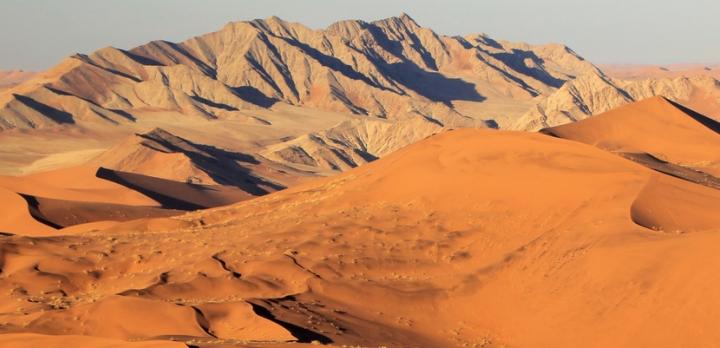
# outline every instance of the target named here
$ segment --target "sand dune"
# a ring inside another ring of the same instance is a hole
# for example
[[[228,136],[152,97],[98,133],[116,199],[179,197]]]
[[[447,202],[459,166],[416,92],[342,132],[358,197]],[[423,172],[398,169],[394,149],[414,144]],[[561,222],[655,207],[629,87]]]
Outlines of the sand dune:
[[[95,159],[91,160],[90,164],[111,169],[176,181],[210,185],[231,185],[242,189],[252,195],[259,195],[285,188],[281,185],[270,180],[277,179],[283,180],[283,176],[277,173],[274,178],[260,178],[255,172],[266,174],[271,171],[267,164],[263,163],[252,155],[229,151],[211,146],[193,143],[160,128],[157,128],[149,132],[136,135],[106,151]]]
[[[718,190],[659,173],[634,162],[589,145],[539,134],[476,130],[456,130],[439,134],[348,172],[237,204],[165,219],[140,220],[115,224],[109,230],[56,238],[3,237],[0,242],[4,251],[0,308],[4,331],[94,335],[135,340],[174,337],[182,341],[233,344],[239,338],[280,344],[288,340],[366,346],[440,347],[463,346],[573,347],[710,345],[720,339],[714,328],[720,299],[712,286],[720,260],[714,251],[720,226],[713,210],[720,204]],[[109,311],[123,315],[107,321]],[[152,319],[164,314],[173,320]],[[707,141],[697,136],[689,141]]]
[[[3,205],[7,212],[0,219],[0,232],[24,235],[43,235],[48,236],[94,229],[105,224],[86,226],[58,231],[67,227],[97,222],[125,221],[145,218],[173,216],[187,211],[222,206],[255,197],[242,189],[233,186],[213,185],[201,185],[169,180],[138,174],[115,171],[86,165],[25,176],[16,177],[0,176],[0,194],[3,198]],[[254,185],[251,181],[245,185]],[[253,193],[260,194],[265,193],[260,191]]]
[[[184,348],[187,346],[179,342],[163,341],[158,340],[154,341],[132,342],[95,337],[86,336],[56,335],[24,334],[10,334],[0,335],[0,344],[6,346],[10,346],[18,348],[29,348],[42,347],[53,348],[76,347],[80,348],[84,347],[103,348]]]
[[[50,235],[54,230],[53,228],[40,222],[33,217],[29,210],[28,204],[22,196],[13,192],[0,187],[0,202],[2,202],[2,214],[0,214],[0,232],[5,233],[28,235]]]
[[[191,210],[201,209],[226,205],[254,197],[245,191],[231,186],[213,185],[201,185],[174,181],[137,174],[110,170],[105,168],[100,168],[97,172],[97,177],[119,184],[143,194],[159,203],[162,207],[168,209]]]
[[[654,97],[637,103],[631,104],[579,122],[547,129],[544,132],[563,138],[579,141],[615,152],[646,153],[668,162],[703,171],[720,178],[720,123],[661,97]]]
[[[165,217],[182,214],[183,211],[150,206],[137,206],[91,202],[82,202],[51,199],[26,195],[21,195],[27,203],[29,207],[30,213],[34,219],[54,228],[60,229],[67,227],[91,222],[104,221],[125,221],[143,218],[161,217]]]
[[[698,186],[671,180],[663,176],[657,176],[651,180],[641,192],[631,207],[631,214],[633,221],[645,227],[660,231],[672,233],[683,233],[707,230],[716,230],[720,223],[720,215],[717,210],[720,206],[720,189],[714,190],[704,190]]]
[[[97,167],[89,166],[78,166],[25,176],[0,176],[0,186],[11,191],[41,197],[64,200],[86,202],[95,202],[117,204],[149,206],[158,206],[157,202],[131,189],[97,177]]]

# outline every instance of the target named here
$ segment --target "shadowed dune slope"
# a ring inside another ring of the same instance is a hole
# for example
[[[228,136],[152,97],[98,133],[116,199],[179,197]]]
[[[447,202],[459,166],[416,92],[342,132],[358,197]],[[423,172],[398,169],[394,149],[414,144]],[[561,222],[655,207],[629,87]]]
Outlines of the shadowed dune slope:
[[[703,171],[715,176],[720,176],[720,124],[681,105],[670,101],[662,97],[655,97],[621,107],[603,114],[574,123],[546,129],[543,132],[559,137],[582,142],[615,152],[646,153],[665,161]]]
[[[38,221],[31,215],[28,204],[22,196],[13,192],[0,187],[0,202],[2,202],[2,214],[0,214],[0,232],[27,235],[48,235],[54,231],[53,228]]]
[[[139,220],[117,224],[105,231],[51,238],[0,237],[3,267],[0,282],[0,331],[79,334],[139,340],[169,337],[195,345],[211,342],[230,345],[249,331],[242,329],[259,325],[263,343],[307,342],[314,340],[338,345],[408,347],[502,346],[525,347],[567,347],[708,346],[720,340],[715,321],[720,314],[717,271],[720,261],[715,247],[720,241],[720,222],[711,215],[720,204],[717,190],[661,174],[631,161],[589,145],[539,134],[476,130],[455,130],[436,135],[361,167],[242,203],[169,218]],[[112,320],[105,319],[109,310],[121,314]],[[226,314],[235,320],[232,325],[219,319]],[[166,314],[171,321],[151,319]]]
[[[183,211],[150,206],[136,206],[90,202],[82,202],[51,199],[26,195],[21,195],[25,200],[29,206],[30,214],[37,220],[49,226],[56,228],[62,228],[91,222],[104,221],[125,221],[143,218],[161,217],[165,217],[182,214]]]
[[[90,162],[98,166],[125,172],[129,172],[176,181],[210,185],[230,185],[235,186],[253,195],[262,195],[285,187],[267,179],[259,177],[253,172],[253,167],[263,167],[258,169],[263,172],[268,172],[267,165],[250,155],[229,151],[206,145],[198,144],[177,136],[160,128],[156,128],[148,133],[137,134],[108,150]]]
[[[0,176],[0,186],[11,191],[29,195],[62,200],[88,202],[96,202],[116,204],[148,206],[159,205],[156,201],[136,191],[96,176],[97,167],[89,166],[79,166],[24,176]]]
[[[236,187],[217,185],[201,185],[169,180],[133,173],[110,170],[105,168],[98,168],[97,177],[119,184],[136,191],[160,203],[163,208],[182,210],[195,210],[226,205],[251,198],[252,195]]]
[[[0,218],[0,232],[24,235],[41,235],[46,236],[57,235],[61,228],[94,222],[109,221],[125,221],[143,218],[174,216],[188,211],[231,204],[254,197],[242,189],[233,186],[213,185],[201,185],[169,180],[138,174],[115,171],[86,165],[19,177],[0,176],[0,195],[3,199],[4,214]]]

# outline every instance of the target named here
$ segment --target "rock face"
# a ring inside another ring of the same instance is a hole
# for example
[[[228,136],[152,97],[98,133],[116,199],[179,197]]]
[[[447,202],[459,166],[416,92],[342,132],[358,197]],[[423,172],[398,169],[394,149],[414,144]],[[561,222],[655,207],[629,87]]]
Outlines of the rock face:
[[[468,117],[485,119],[483,112],[464,116],[454,109],[454,102],[465,102],[492,105],[494,101],[510,99],[529,100],[539,95],[547,95],[574,76],[598,70],[566,47],[559,45],[536,46],[496,41],[484,35],[457,37],[442,36],[420,26],[407,15],[373,22],[345,21],[336,23],[323,30],[315,30],[276,18],[228,24],[219,31],[178,43],[156,41],[128,50],[108,47],[87,55],[79,54],[69,57],[52,69],[0,94],[0,129],[19,128],[40,128],[63,124],[115,124],[135,121],[135,112],[139,110],[173,110],[188,115],[220,120],[240,111],[271,107],[278,102],[390,119],[409,116],[437,119],[443,123]]]
[[[720,120],[720,82],[712,77],[706,76],[666,78],[653,78],[626,80],[612,79],[603,74],[594,73],[581,76],[567,83],[552,94],[544,98],[520,118],[516,122],[511,128],[522,130],[537,130],[547,127],[551,127],[584,119],[590,116],[602,113],[626,104],[655,96],[662,96],[677,102],[681,102],[715,118]]]

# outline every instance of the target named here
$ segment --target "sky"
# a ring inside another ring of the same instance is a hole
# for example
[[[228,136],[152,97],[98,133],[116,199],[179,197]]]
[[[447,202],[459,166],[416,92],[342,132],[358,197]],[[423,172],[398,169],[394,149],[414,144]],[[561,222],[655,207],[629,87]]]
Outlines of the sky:
[[[219,29],[228,22],[276,16],[314,28],[323,28],[340,19],[361,19],[369,21],[407,13],[421,25],[447,35],[486,33],[494,38],[533,43],[563,43],[594,63],[644,64],[699,63],[720,63],[720,0],[475,0],[255,0],[0,0],[0,69],[44,70],[59,62],[62,58],[75,53],[88,53],[99,48],[110,46],[127,49],[155,39],[178,41]]]

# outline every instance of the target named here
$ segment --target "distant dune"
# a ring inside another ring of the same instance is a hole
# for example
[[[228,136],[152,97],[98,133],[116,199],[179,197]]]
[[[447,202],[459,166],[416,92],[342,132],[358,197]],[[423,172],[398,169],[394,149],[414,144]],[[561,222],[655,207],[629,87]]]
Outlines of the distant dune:
[[[252,198],[253,194],[233,186],[192,184],[153,177],[140,174],[123,172],[100,168],[86,166],[59,170],[21,177],[0,177],[0,193],[4,198],[4,206],[7,212],[0,220],[0,232],[24,235],[44,235],[49,236],[59,234],[59,229],[92,222],[107,221],[123,221],[145,218],[177,215],[187,211],[221,206]]]
[[[608,64],[603,65],[598,66],[608,75],[614,78],[625,79],[669,78],[707,76],[712,77],[716,79],[720,79],[720,64],[681,64],[659,65]]]
[[[31,78],[37,73],[19,70],[11,70],[9,71],[0,71],[0,91],[14,86],[22,82]]]

